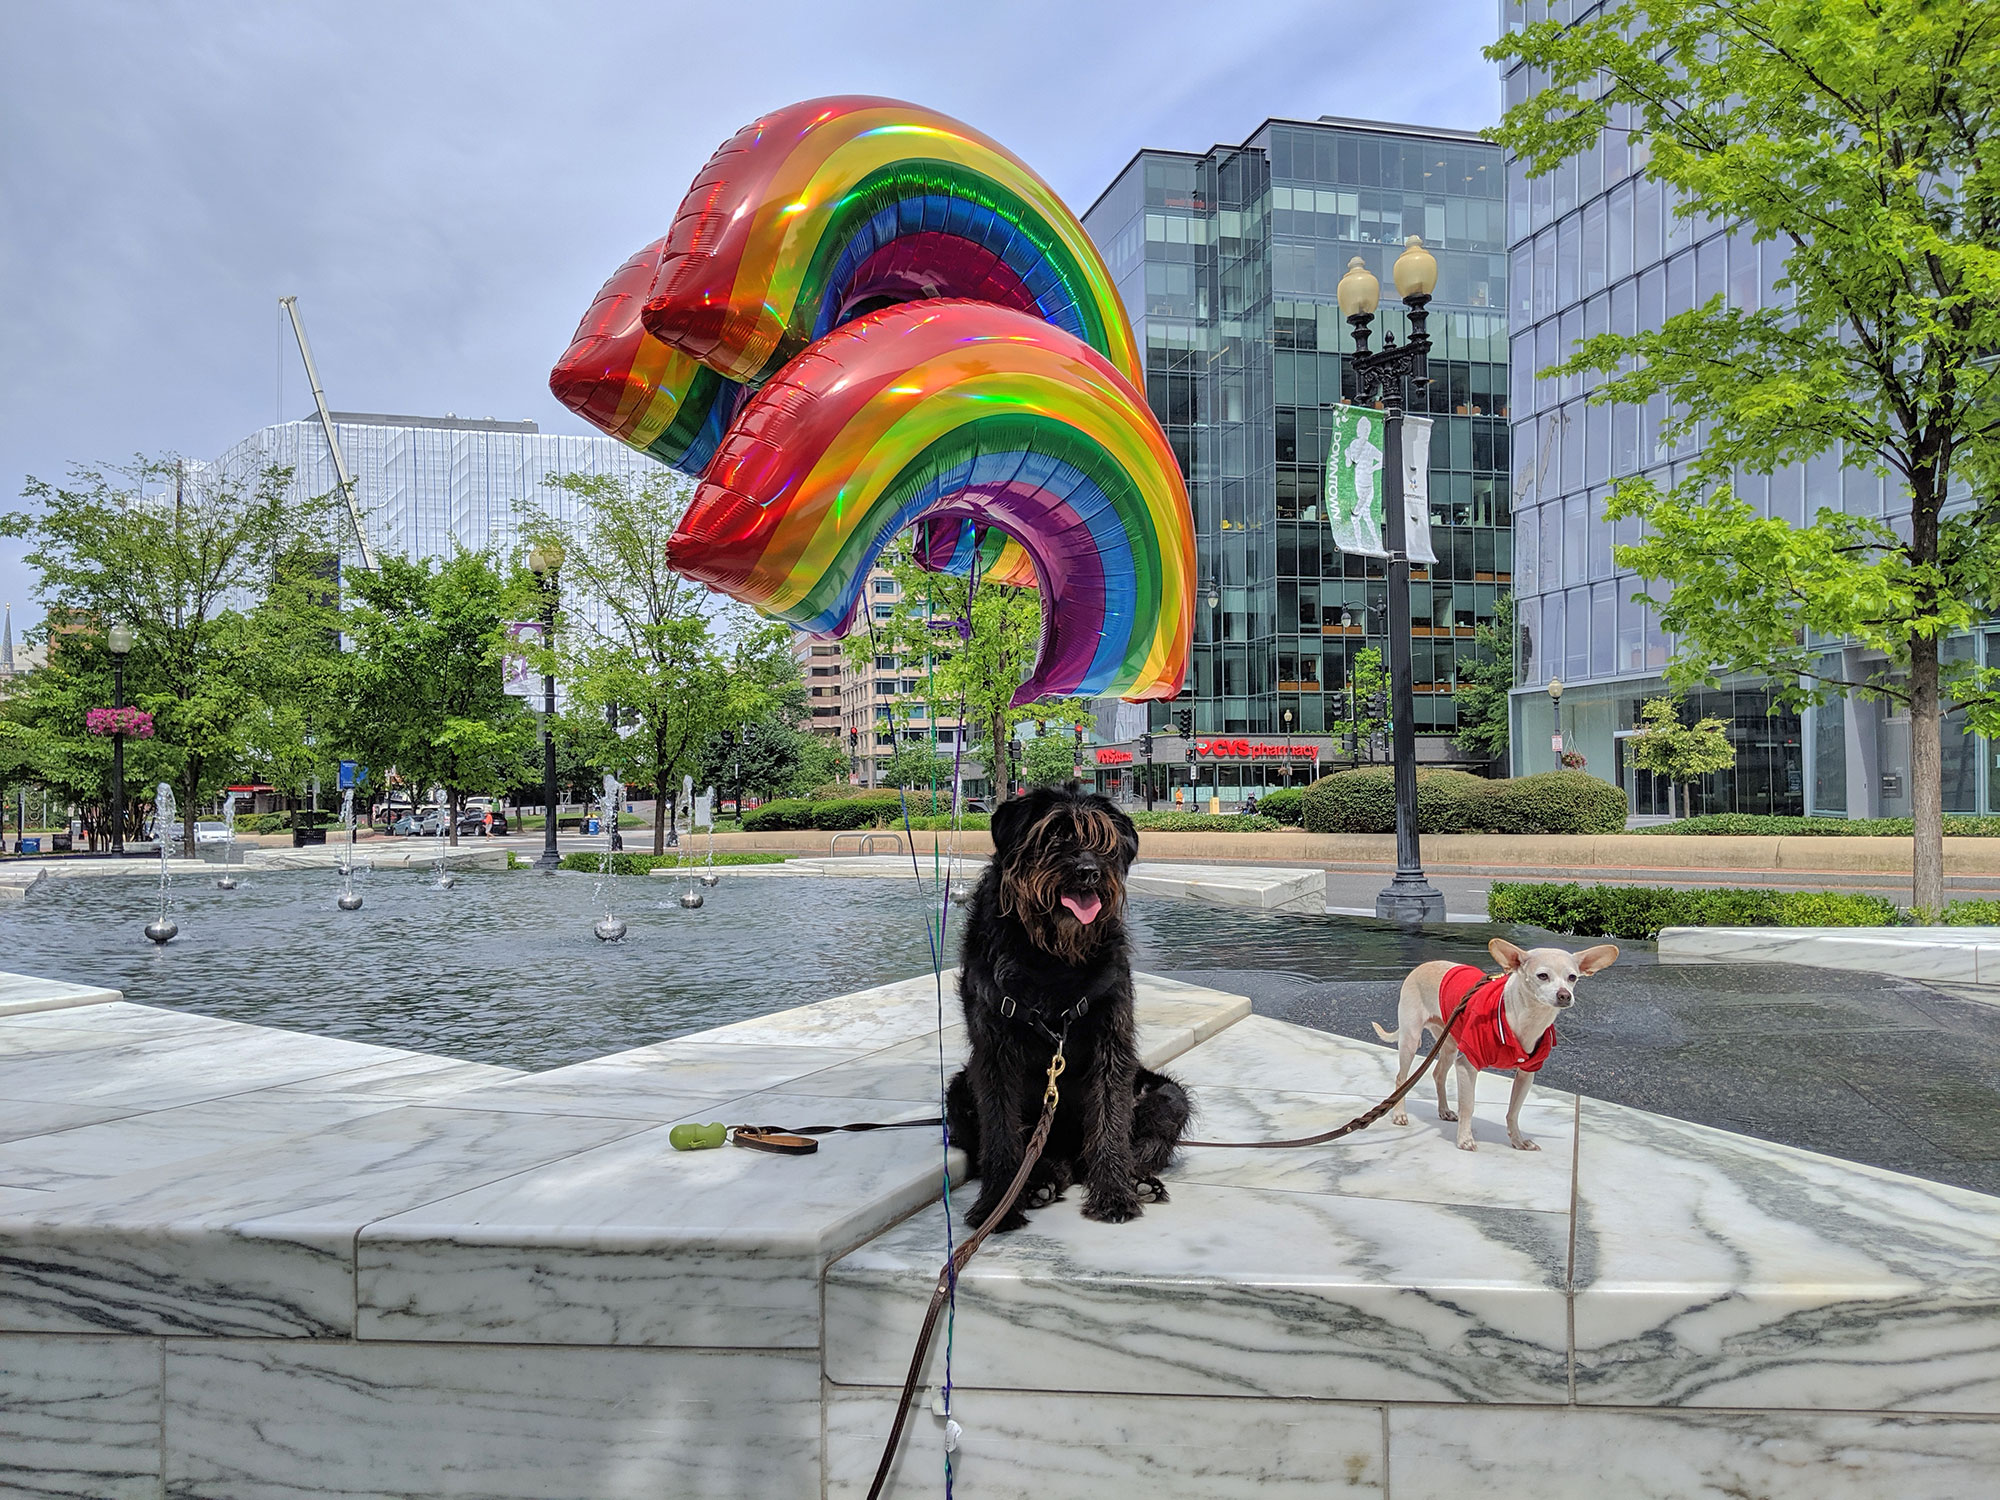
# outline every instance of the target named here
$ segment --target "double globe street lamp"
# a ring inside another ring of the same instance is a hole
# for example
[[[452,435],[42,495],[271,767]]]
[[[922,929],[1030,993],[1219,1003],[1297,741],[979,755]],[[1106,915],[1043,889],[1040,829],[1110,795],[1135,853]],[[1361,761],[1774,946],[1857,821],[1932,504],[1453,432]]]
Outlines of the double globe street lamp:
[[[556,706],[555,677],[552,670],[544,674],[543,748],[544,752],[545,833],[544,848],[533,868],[552,874],[559,866],[560,858],[557,845],[556,756],[552,730]],[[537,580],[542,596],[543,647],[552,652],[559,589],[559,572],[565,557],[560,545],[550,542],[533,545],[529,553],[528,565]]]
[[[1427,382],[1427,307],[1436,284],[1438,264],[1414,234],[1392,268],[1396,289],[1409,313],[1409,338],[1402,345],[1385,329],[1381,350],[1368,349],[1381,286],[1357,255],[1336,288],[1337,301],[1355,336],[1354,368],[1359,399],[1381,396],[1384,406],[1384,454],[1380,472],[1387,553],[1387,618],[1392,707],[1392,757],[1396,810],[1397,867],[1392,883],[1377,895],[1376,916],[1410,924],[1445,920],[1445,899],[1425,878],[1420,857],[1416,796],[1409,563],[1403,489],[1404,462],[1403,433],[1406,383],[1420,391]]]

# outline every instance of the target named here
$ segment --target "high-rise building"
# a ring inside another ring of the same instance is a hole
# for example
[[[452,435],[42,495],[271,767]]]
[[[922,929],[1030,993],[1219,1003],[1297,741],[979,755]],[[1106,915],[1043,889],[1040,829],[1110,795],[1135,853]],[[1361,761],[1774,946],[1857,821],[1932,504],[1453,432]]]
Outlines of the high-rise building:
[[[1511,708],[1514,773],[1552,769],[1554,736],[1585,757],[1587,771],[1623,785],[1641,817],[1668,812],[1668,789],[1631,765],[1624,751],[1641,703],[1667,690],[1662,673],[1675,648],[1651,610],[1632,598],[1644,585],[1616,564],[1612,548],[1639,540],[1639,522],[1606,523],[1603,514],[1613,482],[1642,474],[1669,488],[1698,449],[1692,439],[1672,449],[1657,436],[1666,406],[1590,405],[1590,377],[1535,378],[1565,357],[1580,337],[1651,330],[1717,295],[1745,311],[1782,304],[1783,243],[1754,244],[1748,230],[1697,214],[1678,216],[1671,191],[1644,176],[1644,147],[1627,145],[1635,119],[1622,115],[1594,146],[1553,173],[1530,182],[1518,161],[1508,163],[1518,681]],[[1685,695],[1692,711],[1725,720],[1736,751],[1735,766],[1706,778],[1696,792],[1693,811],[1908,817],[1910,720],[1891,705],[1851,698],[1804,712],[1773,711],[1770,683],[1743,677]],[[1864,467],[1849,466],[1837,449],[1769,476],[1738,473],[1735,491],[1765,515],[1800,525],[1824,507],[1892,521],[1909,511],[1908,493]],[[1946,811],[1984,812],[2000,794],[1988,792],[1983,740],[1963,733],[1962,712],[1947,715],[1942,733]],[[1946,655],[2000,662],[2000,634],[1982,631],[1945,642]],[[1556,9],[1546,0],[1501,0],[1501,25],[1544,20]],[[1527,67],[1506,71],[1503,94],[1510,108],[1544,85]],[[1851,656],[1843,676],[1856,677],[1864,653],[1829,642]],[[1558,707],[1547,690],[1553,679],[1562,685]]]
[[[1434,417],[1430,472],[1431,525],[1439,564],[1413,570],[1411,587],[1419,758],[1455,760],[1453,685],[1474,649],[1474,626],[1491,620],[1512,576],[1504,155],[1472,134],[1326,117],[1316,121],[1266,120],[1241,144],[1202,152],[1140,151],[1083,216],[1104,253],[1146,356],[1149,400],[1183,465],[1195,516],[1198,579],[1190,689],[1179,703],[1152,708],[1154,730],[1171,730],[1177,710],[1191,706],[1197,743],[1233,736],[1200,781],[1228,802],[1286,781],[1298,748],[1320,746],[1323,765],[1350,753],[1343,727],[1355,710],[1348,689],[1358,653],[1387,647],[1385,565],[1335,548],[1322,512],[1324,448],[1333,406],[1355,396],[1351,334],[1338,313],[1335,285],[1357,255],[1385,282],[1408,234],[1421,234],[1440,264],[1431,312],[1431,385],[1415,393],[1411,410]],[[1385,296],[1377,330],[1407,334],[1401,306]],[[1161,746],[1162,759],[1177,763],[1184,752],[1178,739]]]
[[[574,516],[575,498],[548,482],[558,474],[616,474],[639,478],[658,470],[657,461],[610,437],[542,434],[535,422],[333,412],[334,427],[349,468],[370,544],[377,553],[415,559],[449,557],[455,547],[505,552],[517,538],[517,502],[565,519]],[[216,462],[223,471],[240,477],[276,464],[291,469],[290,496],[301,499],[338,493],[334,466],[317,416],[266,426],[229,449]],[[349,566],[360,560],[347,511],[336,505],[330,540]]]

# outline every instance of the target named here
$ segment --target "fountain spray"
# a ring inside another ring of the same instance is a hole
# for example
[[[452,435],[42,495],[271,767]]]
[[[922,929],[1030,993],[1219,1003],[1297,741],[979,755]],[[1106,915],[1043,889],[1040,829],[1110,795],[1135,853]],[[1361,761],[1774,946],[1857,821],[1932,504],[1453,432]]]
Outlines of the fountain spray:
[[[698,880],[702,886],[711,889],[719,883],[720,877],[714,867],[715,841],[714,811],[716,803],[716,788],[711,784],[703,797],[695,799],[694,826],[707,828],[706,861]]]
[[[627,923],[613,914],[610,892],[615,889],[616,872],[613,857],[624,789],[616,776],[608,772],[602,777],[601,815],[605,842],[600,871],[599,891],[604,901],[605,914],[593,927],[594,934],[601,942],[620,942],[627,933]]]
[[[240,794],[231,790],[225,796],[223,810],[225,837],[224,841],[223,872],[216,880],[217,887],[225,891],[234,890],[238,883],[230,868],[236,833],[236,809]]]
[[[445,788],[432,788],[431,801],[439,808],[439,822],[432,888],[442,890],[452,889],[457,883],[457,877],[446,868],[446,854],[447,824],[453,815]]]
[[[169,878],[169,851],[175,835],[175,799],[170,785],[163,781],[157,784],[155,800],[155,827],[160,863],[158,910],[155,921],[145,927],[145,935],[158,945],[164,945],[177,935],[178,926],[167,918]]]
[[[703,906],[705,898],[695,882],[685,863],[685,853],[683,849],[677,858],[676,874],[689,873],[689,884],[679,897],[679,904],[685,909],[698,909]],[[681,797],[687,804],[691,820],[694,812],[693,781],[692,775],[683,775]]]
[[[347,834],[345,858],[339,867],[342,878],[342,890],[336,901],[337,908],[344,911],[359,910],[363,904],[363,897],[353,889],[353,875],[355,864],[355,842],[356,832],[353,805],[354,788],[350,787],[342,789],[341,824]]]

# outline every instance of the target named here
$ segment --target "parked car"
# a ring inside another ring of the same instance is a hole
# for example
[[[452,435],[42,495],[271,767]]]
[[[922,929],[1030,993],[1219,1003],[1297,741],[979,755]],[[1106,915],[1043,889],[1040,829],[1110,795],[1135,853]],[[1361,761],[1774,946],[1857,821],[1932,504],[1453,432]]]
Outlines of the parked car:
[[[422,814],[415,812],[405,812],[393,822],[390,830],[392,834],[400,836],[412,836],[421,832]]]
[[[225,822],[198,820],[195,825],[195,841],[197,846],[223,844],[229,842],[229,831]]]

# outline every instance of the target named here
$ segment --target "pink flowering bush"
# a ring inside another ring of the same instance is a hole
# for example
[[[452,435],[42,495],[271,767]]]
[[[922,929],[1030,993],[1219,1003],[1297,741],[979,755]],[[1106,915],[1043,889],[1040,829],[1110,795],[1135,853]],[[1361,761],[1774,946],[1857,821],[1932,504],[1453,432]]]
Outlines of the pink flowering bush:
[[[99,708],[88,710],[86,717],[86,725],[89,732],[98,735],[110,735],[122,732],[128,736],[138,738],[148,738],[154,735],[153,717],[145,711],[134,707],[120,708]]]

